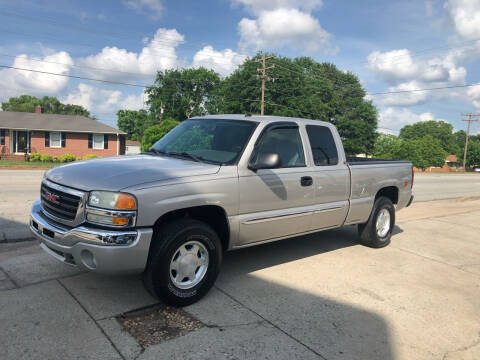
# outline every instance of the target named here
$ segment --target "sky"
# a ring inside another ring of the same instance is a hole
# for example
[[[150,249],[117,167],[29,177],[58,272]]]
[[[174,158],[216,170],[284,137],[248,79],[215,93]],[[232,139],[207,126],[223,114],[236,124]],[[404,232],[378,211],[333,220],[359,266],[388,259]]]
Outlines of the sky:
[[[308,56],[320,62],[331,62],[340,69],[357,75],[379,114],[379,130],[395,134],[404,126],[418,121],[433,120],[448,121],[457,130],[466,128],[461,113],[480,111],[480,86],[467,86],[480,82],[480,0],[199,0],[82,0],[0,0],[0,65],[38,71],[34,72],[0,67],[0,102],[21,94],[56,96],[63,102],[85,106],[98,120],[116,127],[116,112],[120,109],[146,109],[143,87],[130,85],[152,85],[157,70],[204,66],[227,76],[248,57],[262,51],[289,57]],[[447,87],[439,90],[417,91],[412,90]],[[479,123],[472,128],[474,134],[480,131]],[[69,76],[57,76],[40,72],[56,73]],[[125,84],[112,84],[108,80]],[[107,81],[92,81],[85,78]]]

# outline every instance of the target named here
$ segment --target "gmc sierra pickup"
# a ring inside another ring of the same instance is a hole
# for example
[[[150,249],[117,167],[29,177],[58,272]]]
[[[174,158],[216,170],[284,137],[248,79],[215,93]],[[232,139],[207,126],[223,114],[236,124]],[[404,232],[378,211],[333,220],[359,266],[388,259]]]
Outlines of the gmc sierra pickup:
[[[46,252],[67,264],[102,273],[142,273],[146,288],[168,304],[183,306],[195,302],[208,292],[216,280],[222,260],[222,252],[347,225],[358,224],[359,241],[368,246],[378,248],[389,244],[395,221],[395,211],[410,205],[412,201],[413,170],[410,162],[346,158],[338,132],[332,124],[313,120],[272,116],[216,115],[188,119],[179,125],[145,152],[137,156],[120,156],[73,163],[49,170],[42,182],[40,199],[33,204],[30,227]]]

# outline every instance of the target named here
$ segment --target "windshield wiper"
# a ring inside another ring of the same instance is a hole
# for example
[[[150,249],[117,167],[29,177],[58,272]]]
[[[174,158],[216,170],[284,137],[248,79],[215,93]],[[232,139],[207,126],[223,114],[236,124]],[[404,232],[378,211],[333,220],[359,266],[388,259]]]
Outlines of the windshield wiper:
[[[185,157],[190,159],[196,162],[201,162],[205,160],[205,159],[199,156],[194,155],[187,152],[168,152],[167,154],[169,155]]]

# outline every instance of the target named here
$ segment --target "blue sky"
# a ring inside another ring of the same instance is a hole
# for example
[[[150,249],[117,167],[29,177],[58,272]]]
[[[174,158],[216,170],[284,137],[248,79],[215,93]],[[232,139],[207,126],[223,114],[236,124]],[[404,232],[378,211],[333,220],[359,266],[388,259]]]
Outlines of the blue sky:
[[[447,120],[457,129],[465,128],[461,118],[461,112],[480,111],[480,87],[455,87],[480,82],[480,0],[417,0],[391,1],[369,0],[233,0],[189,1],[144,0],[50,1],[42,0],[10,1],[0,0],[0,65],[135,84],[151,84],[156,71],[170,68],[203,66],[211,68],[226,76],[246,58],[261,50],[289,57],[310,56],[319,61],[329,61],[358,75],[368,93],[455,86],[444,90],[369,96],[379,111],[380,130],[396,133],[402,126],[421,120]],[[100,121],[115,126],[117,109],[142,109],[145,98],[140,88],[0,68],[0,101],[25,93],[38,96],[49,95],[58,97],[62,101],[86,106]],[[473,132],[478,132],[480,128],[477,124]]]

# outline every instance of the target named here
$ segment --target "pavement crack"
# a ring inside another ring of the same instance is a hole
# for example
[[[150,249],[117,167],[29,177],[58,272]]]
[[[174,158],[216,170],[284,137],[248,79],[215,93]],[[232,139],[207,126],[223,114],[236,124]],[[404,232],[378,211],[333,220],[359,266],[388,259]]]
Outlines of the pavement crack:
[[[98,323],[95,319],[88,311],[83,305],[74,295],[62,282],[57,279],[56,280],[59,284],[74,300],[89,317],[97,327],[120,357],[124,360],[126,360],[125,356],[123,355],[117,347],[104,330]]]
[[[9,271],[7,271],[0,266],[0,271],[2,271],[10,282],[17,288],[20,288],[19,284],[16,282],[8,272]]]
[[[216,285],[214,285],[215,288],[233,301],[251,312],[261,318],[265,322],[284,334],[291,339],[300,344],[323,360],[327,360],[327,358],[300,340],[290,334],[257,312],[244,304],[240,301]]]
[[[447,351],[444,354],[442,358],[442,360],[446,360],[449,355],[455,353],[466,351],[478,345],[480,345],[480,332],[478,332],[477,337],[478,338],[471,343],[471,344],[455,350]]]

